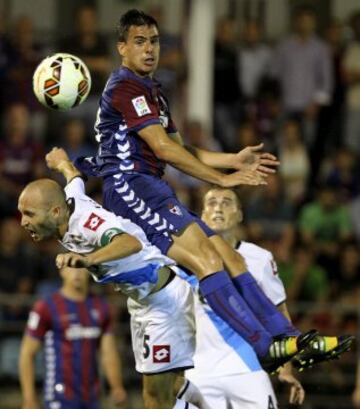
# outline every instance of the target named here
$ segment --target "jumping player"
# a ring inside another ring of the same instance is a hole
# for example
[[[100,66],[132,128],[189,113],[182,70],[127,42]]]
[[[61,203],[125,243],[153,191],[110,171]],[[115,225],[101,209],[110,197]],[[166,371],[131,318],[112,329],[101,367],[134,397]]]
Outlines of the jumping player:
[[[41,179],[27,185],[20,195],[18,206],[21,216],[21,224],[30,234],[35,242],[54,237],[70,252],[57,255],[56,262],[59,269],[66,267],[88,268],[95,280],[100,283],[113,283],[128,296],[128,307],[131,317],[131,328],[136,368],[143,376],[143,392],[146,409],[171,409],[175,404],[177,409],[193,407],[180,399],[175,403],[175,383],[181,370],[193,366],[194,336],[193,295],[189,285],[174,274],[170,267],[174,262],[162,255],[160,251],[149,243],[140,228],[128,220],[118,217],[104,209],[85,194],[83,181],[64,150],[55,148],[45,157],[49,167],[62,173],[67,181],[65,192],[57,182],[49,179]]]
[[[284,317],[264,294],[248,271],[242,256],[231,248],[227,242],[213,232],[198,218],[179,202],[175,194],[168,184],[161,179],[166,162],[196,178],[225,187],[247,184],[257,185],[265,183],[264,178],[278,163],[273,155],[259,152],[263,146],[249,147],[236,154],[225,154],[184,147],[181,138],[172,120],[168,105],[158,83],[152,78],[159,61],[159,34],[157,22],[150,16],[138,10],[130,10],[121,17],[118,26],[118,51],[122,59],[122,65],[111,74],[103,92],[95,126],[99,147],[97,156],[93,158],[79,158],[75,165],[85,174],[104,178],[104,207],[116,214],[127,218],[142,228],[150,242],[179,264],[197,275],[201,292],[216,313],[253,346],[264,368],[271,372],[303,349],[314,336],[314,331],[303,335]],[[237,170],[229,175],[215,169],[225,168]],[[281,348],[271,348],[275,336],[281,344]]]

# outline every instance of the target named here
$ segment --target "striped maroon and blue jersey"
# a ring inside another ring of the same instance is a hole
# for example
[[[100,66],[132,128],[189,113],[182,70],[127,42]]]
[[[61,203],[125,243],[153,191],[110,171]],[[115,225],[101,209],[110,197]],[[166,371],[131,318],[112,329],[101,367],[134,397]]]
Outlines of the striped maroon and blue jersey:
[[[177,130],[172,120],[167,100],[161,91],[160,83],[148,77],[139,77],[126,67],[121,67],[112,73],[106,85],[102,95],[95,125],[96,139],[99,144],[98,154],[92,161],[88,160],[91,169],[90,174],[97,176],[104,176],[122,173],[144,173],[161,177],[164,171],[165,163],[159,160],[146,142],[142,140],[138,134],[140,130],[150,125],[158,124],[162,125],[167,133],[175,133]]]
[[[84,301],[78,302],[69,299],[57,292],[47,298],[36,302],[30,314],[25,334],[44,342],[45,374],[44,393],[45,401],[62,400],[77,402],[93,402],[99,399],[99,382],[97,356],[100,339],[106,333],[112,332],[109,305],[99,296],[89,295]]]

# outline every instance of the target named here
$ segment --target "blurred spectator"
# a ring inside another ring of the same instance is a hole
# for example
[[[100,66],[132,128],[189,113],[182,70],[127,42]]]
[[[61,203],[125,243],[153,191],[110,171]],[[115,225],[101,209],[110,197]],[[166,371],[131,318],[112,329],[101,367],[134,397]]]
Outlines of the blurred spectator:
[[[43,140],[45,136],[45,132],[47,123],[47,114],[34,95],[32,88],[32,80],[35,69],[45,55],[43,46],[35,40],[35,32],[33,22],[29,16],[21,16],[15,22],[10,38],[10,43],[11,51],[9,55],[8,67],[5,74],[4,83],[1,94],[4,99],[4,110],[8,104],[20,103],[24,104],[31,113],[30,120],[30,129],[32,130],[33,138],[37,140]]]
[[[240,99],[241,95],[238,80],[238,76],[235,28],[235,21],[228,18],[222,18],[217,22],[214,55],[214,135],[217,140],[225,151],[230,152],[235,151],[234,145],[236,144],[236,128],[240,121]]]
[[[240,150],[245,148],[248,146],[252,145],[256,145],[260,143],[260,141],[259,137],[255,128],[252,124],[251,122],[244,122],[238,129],[237,133],[238,135],[238,142],[236,146],[236,150]]]
[[[295,233],[293,225],[294,211],[290,202],[286,200],[281,179],[278,175],[270,175],[267,180],[268,183],[259,194],[248,203],[245,213],[247,216],[246,221],[249,237],[247,238],[277,254],[277,260],[282,261],[288,259],[293,242]]]
[[[317,197],[314,201],[307,204],[302,208],[299,218],[299,226],[301,238],[304,243],[312,247],[317,257],[317,261],[327,270],[330,276],[335,274],[334,268],[334,264],[337,260],[341,246],[352,237],[352,228],[350,220],[350,216],[348,208],[338,201],[337,191],[333,188],[328,186],[321,186],[318,191]]]
[[[354,233],[359,243],[360,241],[360,216],[359,218],[360,212],[360,195],[353,200],[349,203],[349,210],[351,222],[351,224],[353,227]]]
[[[348,200],[353,198],[360,193],[360,170],[357,158],[353,152],[346,148],[339,148],[333,156],[332,160],[324,163],[324,166],[322,178],[322,182],[337,189],[340,195],[339,199],[343,202],[347,202]]]
[[[0,84],[1,90],[5,90],[6,83],[6,79],[7,73],[10,67],[11,57],[11,51],[12,51],[8,34],[6,29],[7,29],[4,16],[0,12]],[[0,111],[1,113],[6,105],[7,101],[4,94],[4,91],[2,91],[0,95]]]
[[[83,156],[91,156],[95,154],[95,147],[87,142],[86,137],[87,137],[85,124],[81,119],[77,119],[69,119],[64,126],[62,138],[59,142],[59,145],[65,149],[69,157],[72,161],[76,159],[76,157]]]
[[[6,76],[5,88],[1,91],[7,103],[24,103],[30,111],[34,111],[42,109],[35,97],[32,90],[32,79],[35,68],[44,56],[42,46],[35,41],[34,36],[34,27],[33,22],[29,16],[21,16],[15,22],[12,34],[10,39],[11,51],[10,60]]]
[[[284,125],[280,136],[279,147],[279,152],[278,156],[281,164],[279,171],[280,174],[284,183],[284,189],[286,197],[294,204],[299,204],[305,197],[306,193],[307,181],[310,171],[310,163],[307,151],[302,140],[299,124],[293,120],[288,120]]]
[[[317,119],[321,106],[329,104],[331,100],[333,81],[331,59],[328,47],[315,33],[316,27],[316,17],[314,11],[307,7],[301,7],[296,12],[294,18],[294,34],[282,41],[279,45],[275,54],[274,67],[274,72],[281,84],[283,108],[286,115],[299,120],[302,126],[307,147],[312,147],[315,138]]]
[[[98,108],[98,100],[104,87],[108,75],[111,70],[112,64],[110,56],[110,51],[105,37],[98,31],[98,18],[96,9],[90,5],[84,5],[77,10],[75,24],[75,34],[67,38],[63,39],[59,45],[59,51],[73,54],[79,57],[85,62],[89,69],[91,74],[92,82],[90,93],[85,104],[79,106],[66,113],[66,116],[77,117],[83,118],[86,122],[87,131],[91,134],[95,118],[96,112]]]
[[[336,275],[334,277],[332,282],[333,294],[334,299],[336,299],[340,302],[345,303],[352,303],[357,304],[358,300],[357,296],[360,288],[360,257],[359,248],[356,242],[349,242],[342,246],[340,251],[339,264]]]
[[[10,105],[5,114],[3,136],[0,141],[0,209],[2,215],[14,215],[17,209],[17,198],[24,186],[32,180],[41,177],[45,175],[44,156],[43,148],[40,143],[33,142],[29,134],[29,120],[30,116],[27,106],[20,104]]]
[[[298,245],[294,249],[294,254],[287,262],[279,263],[278,268],[279,274],[285,286],[288,300],[291,301],[302,301],[317,302],[326,301],[329,294],[330,287],[326,271],[315,262],[315,257],[311,246]]]
[[[344,128],[344,107],[346,86],[342,70],[342,61],[344,52],[343,31],[343,24],[338,20],[334,19],[330,21],[325,30],[325,39],[330,51],[332,63],[334,79],[334,85],[330,105],[323,107],[324,115],[324,120],[322,124],[322,131],[326,138],[326,151],[331,153],[336,149],[343,144],[342,140]],[[318,138],[318,144],[324,144],[324,138]],[[316,145],[313,149],[317,149]]]
[[[239,58],[238,75],[242,93],[245,98],[250,101],[256,99],[261,81],[269,74],[270,62],[272,56],[272,52],[271,48],[262,42],[262,28],[257,20],[248,20],[245,24],[243,32],[243,41],[238,54]]]
[[[27,295],[32,294],[37,277],[37,260],[36,255],[31,252],[22,239],[23,235],[19,222],[15,219],[8,218],[2,220],[0,224],[0,292],[11,294],[18,294]],[[4,308],[3,315],[3,320],[25,320],[27,315],[27,308],[23,305],[21,297],[17,296],[14,300],[13,304]]]
[[[360,70],[360,12],[356,12],[351,18],[350,22],[354,37],[353,42],[350,43],[346,49],[343,61],[343,66],[344,76],[348,86],[346,98],[347,109],[346,116],[346,124],[345,141],[348,147],[359,154],[360,152]]]

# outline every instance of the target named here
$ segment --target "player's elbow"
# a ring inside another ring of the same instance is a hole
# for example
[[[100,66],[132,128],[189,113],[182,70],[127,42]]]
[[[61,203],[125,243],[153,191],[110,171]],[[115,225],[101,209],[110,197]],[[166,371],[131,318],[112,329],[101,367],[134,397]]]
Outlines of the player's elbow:
[[[167,162],[169,161],[170,157],[169,152],[170,154],[170,148],[168,144],[166,143],[160,143],[162,142],[158,143],[153,147],[153,151],[154,151],[156,157],[162,161]]]

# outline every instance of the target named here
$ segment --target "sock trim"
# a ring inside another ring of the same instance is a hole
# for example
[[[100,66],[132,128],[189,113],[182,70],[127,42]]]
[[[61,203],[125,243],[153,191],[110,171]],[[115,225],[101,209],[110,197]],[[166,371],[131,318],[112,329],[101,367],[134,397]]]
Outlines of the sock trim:
[[[185,383],[182,387],[178,393],[177,398],[180,399],[182,398],[189,387],[190,385],[190,381],[188,380],[187,379]]]

